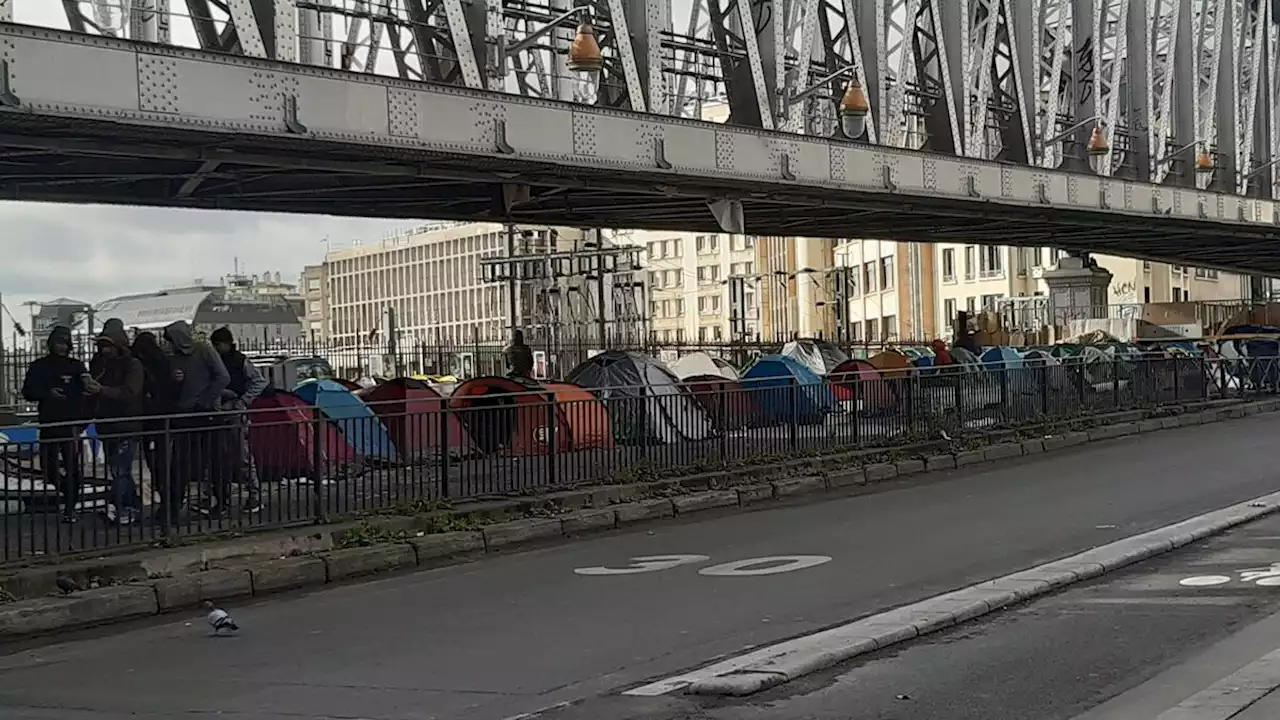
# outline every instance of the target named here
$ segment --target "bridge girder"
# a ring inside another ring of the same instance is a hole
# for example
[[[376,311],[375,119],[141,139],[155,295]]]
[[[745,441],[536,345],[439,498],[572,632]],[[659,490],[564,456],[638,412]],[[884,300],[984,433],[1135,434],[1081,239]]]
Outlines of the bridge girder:
[[[1267,0],[392,0],[64,0],[68,25],[72,30],[165,43],[192,43],[205,49],[510,93],[812,134],[838,134],[837,104],[850,74],[862,81],[872,106],[865,141],[1045,167],[1089,168],[1084,149],[1095,122],[1108,132],[1112,152],[1094,163],[1099,174],[1270,197],[1280,196],[1280,171],[1267,163],[1280,156],[1280,74],[1280,18]],[[567,52],[574,36],[574,17],[556,20],[581,7],[598,31],[606,68],[596,77],[579,76],[567,68]],[[45,0],[0,0],[0,21],[14,17],[14,6]],[[1212,172],[1195,172],[1200,149],[1213,159]],[[1078,125],[1062,142],[1045,142]]]

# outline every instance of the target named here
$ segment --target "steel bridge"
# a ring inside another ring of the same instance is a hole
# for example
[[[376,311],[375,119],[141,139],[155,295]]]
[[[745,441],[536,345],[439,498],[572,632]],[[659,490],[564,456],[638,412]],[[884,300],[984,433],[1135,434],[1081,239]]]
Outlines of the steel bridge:
[[[1264,0],[65,0],[0,0],[0,198],[445,219],[497,219],[531,223],[1056,246],[1280,275],[1279,126],[1280,8]],[[570,52],[580,21],[594,28],[603,68],[594,74],[575,73]],[[846,136],[838,108],[852,79],[865,89],[865,128]]]

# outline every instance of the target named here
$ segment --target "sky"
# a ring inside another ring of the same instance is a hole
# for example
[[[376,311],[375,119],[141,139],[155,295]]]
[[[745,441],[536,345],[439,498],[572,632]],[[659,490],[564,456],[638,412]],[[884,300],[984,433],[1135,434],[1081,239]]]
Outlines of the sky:
[[[236,259],[244,273],[280,272],[283,278],[295,281],[303,266],[321,261],[327,237],[335,249],[359,240],[381,239],[394,230],[422,224],[409,221],[382,221],[311,216],[4,202],[0,201],[0,254],[0,298],[22,325],[29,325],[28,301],[45,301],[64,296],[93,303],[124,294],[152,291],[202,278],[210,281],[232,272]],[[66,29],[67,25],[59,3],[48,0],[15,0],[16,21]],[[13,336],[9,317],[0,312],[0,336],[7,345]],[[174,20],[174,41],[183,45],[183,22]]]

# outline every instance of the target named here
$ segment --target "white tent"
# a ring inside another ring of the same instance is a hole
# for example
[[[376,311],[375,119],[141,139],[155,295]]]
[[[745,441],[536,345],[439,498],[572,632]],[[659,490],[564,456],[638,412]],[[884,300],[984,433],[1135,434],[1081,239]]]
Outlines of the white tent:
[[[739,380],[739,374],[728,361],[710,355],[704,352],[697,352],[681,357],[669,366],[672,372],[681,380],[697,376],[716,376],[735,381]]]

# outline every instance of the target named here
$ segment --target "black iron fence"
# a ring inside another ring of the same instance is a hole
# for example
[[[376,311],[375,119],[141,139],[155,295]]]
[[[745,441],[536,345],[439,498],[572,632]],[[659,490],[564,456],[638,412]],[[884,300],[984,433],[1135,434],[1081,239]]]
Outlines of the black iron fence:
[[[442,501],[525,493],[586,484],[618,483],[759,464],[784,458],[899,446],[914,442],[1075,419],[1091,413],[1272,393],[1280,383],[1280,365],[1273,359],[1223,361],[1203,358],[1165,358],[1148,360],[973,366],[926,373],[904,370],[844,375],[808,385],[789,377],[591,390],[552,384],[514,393],[510,385],[486,386],[444,397],[417,386],[361,400],[352,395],[307,405],[292,393],[263,397],[249,413],[131,418],[126,422],[0,426],[0,519],[4,561],[235,531],[313,523],[360,513],[429,508]]]

